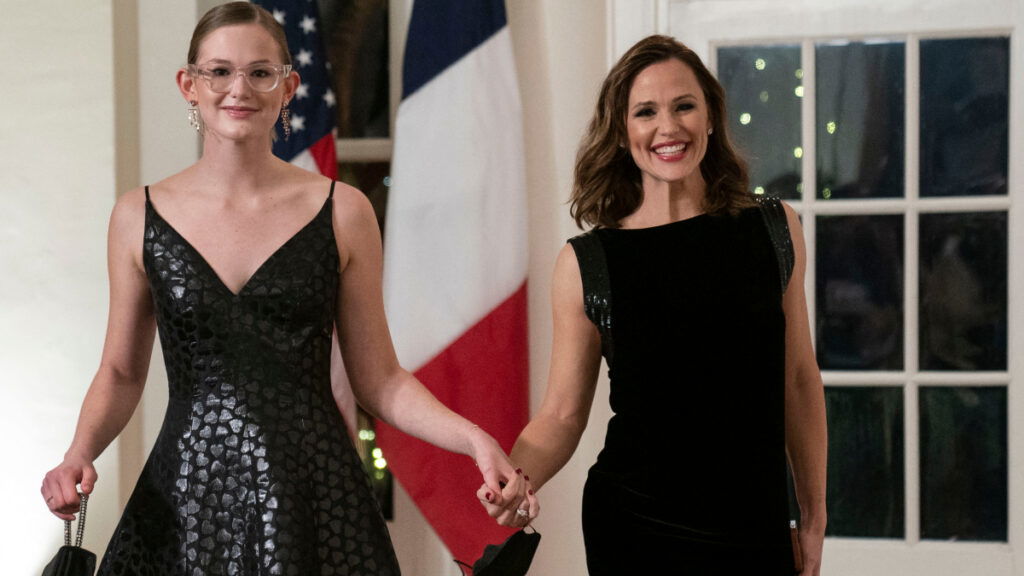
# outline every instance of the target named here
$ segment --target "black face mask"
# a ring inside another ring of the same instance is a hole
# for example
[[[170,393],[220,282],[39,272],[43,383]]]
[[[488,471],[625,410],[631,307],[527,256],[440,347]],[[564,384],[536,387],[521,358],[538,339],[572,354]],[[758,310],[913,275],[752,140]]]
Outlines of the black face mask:
[[[541,538],[540,534],[531,527],[528,533],[525,528],[516,532],[499,545],[487,545],[482,556],[471,566],[473,576],[525,576],[530,566]],[[455,560],[462,567],[470,567],[469,565]]]

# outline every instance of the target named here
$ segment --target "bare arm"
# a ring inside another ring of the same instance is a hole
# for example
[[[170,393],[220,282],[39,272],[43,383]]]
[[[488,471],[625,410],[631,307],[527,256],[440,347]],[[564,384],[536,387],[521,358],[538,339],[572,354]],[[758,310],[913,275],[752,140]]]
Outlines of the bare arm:
[[[814,576],[819,575],[823,539],[827,519],[825,507],[827,451],[827,430],[823,386],[812,343],[804,287],[804,278],[806,270],[806,251],[801,227],[794,210],[785,206],[795,253],[795,264],[793,273],[783,299],[786,322],[786,446],[794,477],[796,493],[801,513],[801,541],[805,562],[804,574]]]
[[[338,298],[338,316],[336,320],[340,347],[355,398],[366,410],[403,431],[446,450],[467,455],[475,460],[496,501],[517,504],[526,497],[526,484],[493,438],[478,427],[450,410],[435,398],[413,375],[399,365],[385,318],[382,294],[382,252],[380,235],[372,208],[362,192],[339,184],[336,188],[334,222],[342,269]],[[503,491],[499,483],[506,483]]]
[[[51,511],[61,519],[71,519],[78,506],[76,483],[81,483],[82,491],[91,494],[96,478],[93,462],[127,424],[141,396],[151,356],[155,325],[148,284],[141,263],[141,248],[143,239],[144,205],[141,189],[124,195],[117,203],[112,214],[108,234],[108,266],[110,290],[110,302],[107,331],[99,368],[84,399],[74,437],[62,463],[47,473],[43,481],[41,492]]]
[[[560,252],[556,262],[552,287],[553,329],[552,353],[547,392],[540,409],[518,437],[511,454],[512,460],[528,474],[531,484],[538,489],[554,476],[571,458],[586,427],[592,405],[601,361],[599,332],[584,312],[581,276],[574,250],[567,243]],[[506,511],[484,504],[489,513],[504,525],[514,525],[517,519]]]

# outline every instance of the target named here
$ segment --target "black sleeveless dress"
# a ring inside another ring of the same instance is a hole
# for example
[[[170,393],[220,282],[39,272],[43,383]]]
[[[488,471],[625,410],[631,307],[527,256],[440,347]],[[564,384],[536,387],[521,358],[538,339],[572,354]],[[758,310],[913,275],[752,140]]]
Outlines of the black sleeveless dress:
[[[178,576],[244,575],[399,575],[399,571],[387,529],[331,392],[329,369],[339,263],[332,223],[332,190],[319,213],[265,262],[237,295],[229,290],[203,258],[153,207],[147,187],[143,260],[150,286],[169,383],[169,401],[163,426],[104,557],[99,575]]]
[[[736,215],[704,215],[647,229],[596,229],[570,240],[580,263],[587,315],[598,325],[611,382],[610,404],[613,410],[604,447],[590,471],[584,492],[583,524],[588,566],[591,575],[659,574],[712,575],[781,575],[795,572],[790,541],[784,419],[785,322],[781,297],[792,267],[792,247],[782,205],[771,198]]]

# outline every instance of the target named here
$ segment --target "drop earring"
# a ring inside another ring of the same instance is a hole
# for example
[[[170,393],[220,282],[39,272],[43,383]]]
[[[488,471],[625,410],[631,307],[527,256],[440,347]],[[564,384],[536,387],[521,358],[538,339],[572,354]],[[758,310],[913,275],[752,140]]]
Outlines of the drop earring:
[[[290,135],[291,131],[290,120],[290,111],[288,108],[288,103],[286,102],[281,110],[281,117],[282,127],[284,134],[284,140],[288,142]]]
[[[191,100],[188,104],[188,117],[189,125],[198,132],[202,132],[202,120],[199,114],[199,111],[197,107],[197,101]]]
[[[707,133],[709,136],[713,134],[713,128],[709,128],[707,132]]]

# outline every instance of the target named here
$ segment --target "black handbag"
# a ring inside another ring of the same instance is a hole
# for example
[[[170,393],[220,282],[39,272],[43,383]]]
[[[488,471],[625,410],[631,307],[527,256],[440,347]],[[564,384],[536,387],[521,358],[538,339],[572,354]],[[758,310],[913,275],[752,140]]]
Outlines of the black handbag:
[[[71,542],[71,521],[64,521],[65,545],[61,547],[53,558],[43,570],[42,576],[94,576],[96,558],[95,554],[81,547],[85,525],[88,494],[80,494],[81,501],[80,514],[77,525],[76,536],[74,546]]]
[[[525,528],[514,533],[499,545],[487,545],[482,556],[472,566],[472,576],[525,576],[531,564],[541,538],[540,533],[530,527],[531,532],[527,532]],[[459,565],[465,567],[470,566],[456,560]]]

